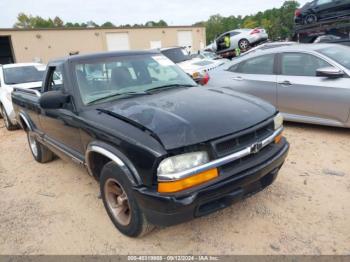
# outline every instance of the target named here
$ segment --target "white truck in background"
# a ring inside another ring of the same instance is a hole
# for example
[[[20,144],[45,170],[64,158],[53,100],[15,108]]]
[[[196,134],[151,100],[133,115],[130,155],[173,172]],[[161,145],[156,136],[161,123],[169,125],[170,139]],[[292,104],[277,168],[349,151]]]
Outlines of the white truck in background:
[[[42,84],[42,80],[46,69],[46,65],[38,63],[19,63],[13,64],[0,65],[0,114],[4,120],[5,127],[9,130],[14,130],[18,128],[12,103],[11,94],[14,87],[18,88],[27,89],[40,89]]]

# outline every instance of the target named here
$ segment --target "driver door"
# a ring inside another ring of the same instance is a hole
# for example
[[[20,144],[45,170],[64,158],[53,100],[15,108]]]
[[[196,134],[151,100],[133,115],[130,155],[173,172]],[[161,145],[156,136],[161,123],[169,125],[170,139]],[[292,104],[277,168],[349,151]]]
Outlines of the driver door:
[[[83,156],[83,148],[80,136],[77,118],[76,114],[74,112],[74,105],[72,99],[71,102],[65,105],[60,109],[41,109],[40,120],[43,133],[44,131],[45,140],[54,147],[71,155],[79,157]],[[64,76],[62,65],[49,65],[44,90],[44,92],[56,91],[68,93],[68,84]]]

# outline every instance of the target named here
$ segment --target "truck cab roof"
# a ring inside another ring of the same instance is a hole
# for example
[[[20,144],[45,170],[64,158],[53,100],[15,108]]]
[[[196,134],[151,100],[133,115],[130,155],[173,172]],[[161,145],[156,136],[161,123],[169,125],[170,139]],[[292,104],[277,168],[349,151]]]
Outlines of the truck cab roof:
[[[56,63],[75,62],[85,60],[94,60],[99,58],[103,59],[104,58],[119,57],[137,55],[155,54],[159,54],[159,51],[155,50],[149,50],[147,51],[112,51],[95,53],[89,54],[73,55],[60,58],[50,61],[50,63]]]

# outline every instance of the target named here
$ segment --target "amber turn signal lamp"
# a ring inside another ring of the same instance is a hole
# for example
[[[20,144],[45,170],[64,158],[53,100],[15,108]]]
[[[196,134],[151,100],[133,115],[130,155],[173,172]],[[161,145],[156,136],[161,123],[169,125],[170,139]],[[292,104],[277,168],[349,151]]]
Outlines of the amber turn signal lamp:
[[[218,171],[216,168],[214,169],[208,170],[198,174],[179,180],[175,181],[167,182],[159,182],[158,185],[158,192],[163,193],[174,193],[202,184],[211,180],[219,176]]]
[[[276,144],[280,142],[282,138],[282,133],[280,134],[279,135],[275,137],[274,141]]]

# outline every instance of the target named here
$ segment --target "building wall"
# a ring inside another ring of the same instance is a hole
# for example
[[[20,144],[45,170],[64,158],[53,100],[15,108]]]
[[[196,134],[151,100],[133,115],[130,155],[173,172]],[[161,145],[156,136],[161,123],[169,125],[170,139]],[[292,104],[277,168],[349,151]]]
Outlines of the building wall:
[[[150,41],[162,41],[162,47],[178,46],[177,32],[183,30],[191,30],[193,43],[192,50],[195,51],[206,45],[205,28],[201,27],[166,27],[164,28],[142,28],[90,29],[55,29],[33,30],[20,30],[0,29],[0,36],[11,36],[13,50],[16,62],[29,62],[37,60],[46,63],[50,60],[56,58],[69,55],[70,52],[78,52],[81,54],[104,51],[107,51],[106,33],[128,33],[130,46],[130,50],[150,49]]]

